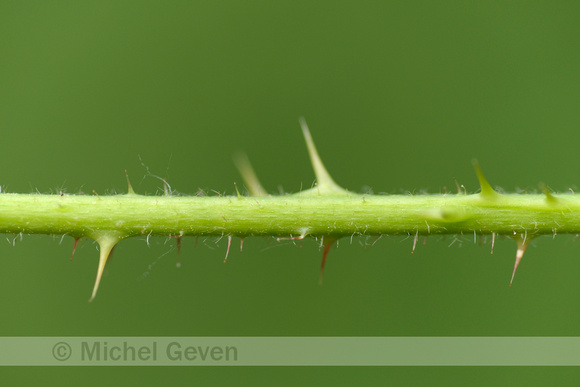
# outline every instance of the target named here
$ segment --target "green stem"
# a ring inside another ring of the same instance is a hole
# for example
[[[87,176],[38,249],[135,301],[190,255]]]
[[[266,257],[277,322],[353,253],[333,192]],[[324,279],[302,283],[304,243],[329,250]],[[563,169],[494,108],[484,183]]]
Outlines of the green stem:
[[[498,194],[486,180],[477,164],[475,166],[481,189],[479,194],[415,195],[370,196],[348,192],[335,183],[322,163],[305,123],[301,118],[301,123],[318,184],[313,188],[297,194],[282,196],[266,196],[247,159],[238,156],[238,165],[252,196],[188,197],[172,197],[166,188],[166,196],[143,196],[135,194],[129,182],[128,194],[111,196],[16,194],[0,193],[0,232],[19,234],[26,233],[70,235],[76,239],[88,237],[98,241],[100,248],[99,266],[91,300],[95,297],[102,273],[110,253],[118,242],[128,237],[143,235],[161,235],[178,237],[178,247],[183,236],[228,236],[228,250],[233,237],[265,236],[299,239],[309,236],[320,238],[324,246],[321,268],[321,277],[328,252],[333,243],[341,237],[363,235],[415,235],[415,244],[419,235],[444,234],[492,234],[495,241],[495,235],[508,235],[516,240],[518,249],[512,278],[530,240],[534,237],[559,233],[580,234],[580,198],[573,194],[554,196],[543,186],[544,194]]]
[[[264,197],[188,197],[124,195],[99,196],[15,194],[1,194],[0,199],[0,231],[7,233],[63,234],[80,237],[111,231],[127,237],[142,235],[196,236],[200,235],[217,236],[229,235],[243,237],[260,235],[280,237],[294,235],[333,236],[403,234],[452,234],[467,233],[512,235],[518,233],[526,233],[530,236],[558,233],[580,234],[580,198],[575,195],[566,195],[548,200],[547,196],[539,194],[519,195],[515,194],[503,195],[490,199],[480,194],[466,195],[371,196],[352,194],[337,196],[296,195]]]

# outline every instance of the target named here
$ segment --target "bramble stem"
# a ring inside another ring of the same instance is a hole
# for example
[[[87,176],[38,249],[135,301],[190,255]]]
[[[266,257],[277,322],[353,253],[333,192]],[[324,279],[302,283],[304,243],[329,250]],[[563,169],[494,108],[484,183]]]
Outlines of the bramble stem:
[[[580,234],[580,198],[573,194],[555,196],[542,186],[543,194],[498,194],[488,183],[478,165],[474,163],[481,190],[478,194],[412,195],[370,196],[348,192],[335,183],[321,161],[305,121],[300,121],[316,176],[317,186],[297,194],[282,196],[267,196],[245,156],[238,157],[238,166],[252,196],[185,197],[172,197],[164,180],[166,196],[143,196],[135,194],[128,181],[128,194],[111,196],[16,194],[0,193],[0,232],[19,234],[25,233],[70,235],[76,239],[88,237],[98,241],[100,248],[99,266],[91,300],[95,297],[104,268],[111,251],[118,242],[128,237],[143,235],[174,236],[178,238],[178,251],[182,236],[228,236],[227,259],[232,237],[269,236],[295,240],[310,236],[319,237],[324,245],[320,279],[330,247],[341,237],[361,235],[415,235],[414,246],[419,235],[442,234],[492,234],[492,247],[496,235],[509,235],[517,241],[517,250],[512,279],[531,239],[541,235]]]
[[[186,197],[125,195],[103,196],[12,194],[0,194],[0,232],[9,233],[64,234],[79,237],[110,231],[127,237],[141,235],[224,236],[287,236],[294,235],[333,236],[403,234],[452,234],[467,233],[511,235],[525,232],[529,236],[558,233],[580,234],[580,198],[570,194],[550,198],[542,194],[510,194],[489,198],[480,194],[468,195],[369,196],[357,194],[331,196],[301,195],[254,197]]]

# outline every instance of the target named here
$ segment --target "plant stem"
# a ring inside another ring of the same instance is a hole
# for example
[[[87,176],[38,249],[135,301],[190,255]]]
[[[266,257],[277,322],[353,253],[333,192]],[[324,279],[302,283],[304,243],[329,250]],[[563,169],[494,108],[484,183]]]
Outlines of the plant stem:
[[[166,196],[143,196],[135,194],[128,181],[128,194],[109,196],[19,194],[0,193],[0,232],[17,234],[26,233],[70,235],[76,239],[87,237],[96,240],[100,247],[99,265],[91,299],[95,297],[104,268],[111,251],[118,242],[128,237],[143,235],[161,235],[178,237],[178,247],[183,236],[228,236],[228,253],[232,237],[269,236],[281,238],[300,239],[310,236],[320,238],[324,247],[321,268],[321,277],[330,247],[341,237],[361,235],[415,235],[414,246],[419,235],[442,234],[490,234],[509,236],[517,241],[517,252],[512,279],[529,242],[534,237],[559,233],[580,234],[580,198],[572,194],[554,196],[543,186],[543,194],[500,194],[493,190],[476,163],[475,167],[481,190],[479,194],[411,195],[390,195],[383,196],[365,195],[348,192],[335,183],[322,163],[305,122],[300,120],[316,176],[318,186],[297,194],[281,196],[266,196],[246,157],[238,157],[238,166],[252,196],[184,197],[171,196],[166,186]]]
[[[127,237],[142,235],[197,236],[278,236],[303,235],[343,237],[353,235],[416,234],[423,235],[473,233],[510,235],[527,232],[529,236],[556,233],[580,234],[580,198],[575,195],[564,195],[551,201],[543,194],[509,194],[490,199],[480,194],[466,195],[367,196],[358,194],[338,195],[296,195],[264,197],[188,197],[125,195],[105,196],[14,194],[1,194],[0,199],[0,231],[7,233],[64,234],[80,237],[111,231]]]

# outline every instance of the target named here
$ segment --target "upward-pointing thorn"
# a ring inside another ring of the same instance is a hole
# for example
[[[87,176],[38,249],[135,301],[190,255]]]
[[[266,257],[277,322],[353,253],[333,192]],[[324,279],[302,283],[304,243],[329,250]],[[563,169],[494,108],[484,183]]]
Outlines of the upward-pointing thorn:
[[[102,275],[107,261],[113,249],[118,242],[125,237],[119,233],[112,231],[106,231],[90,237],[97,241],[99,245],[100,249],[100,254],[97,275],[93,290],[91,297],[88,302],[90,302],[94,299],[97,293]]]
[[[136,195],[136,194],[133,189],[128,176],[127,170],[125,170],[126,180],[127,178],[128,190],[127,195]]]
[[[307,125],[305,119],[302,117],[299,118],[300,123],[307,146],[312,165],[316,176],[317,183],[317,187],[312,190],[322,195],[329,194],[347,194],[346,190],[345,190],[335,183],[323,164],[313,141]],[[309,191],[303,191],[302,194],[303,194]]]
[[[540,183],[539,186],[540,188],[546,196],[546,201],[550,204],[554,204],[558,203],[558,199],[552,195],[552,194],[544,183]]]
[[[235,189],[237,194],[237,197],[240,198],[241,196],[241,195],[238,189],[236,182],[234,182]]]
[[[251,196],[267,196],[267,192],[263,187],[258,179],[252,166],[246,154],[244,153],[239,153],[234,156],[234,162],[244,181]]]
[[[522,234],[524,235],[518,235],[520,236],[516,239],[517,245],[516,259],[512,275],[509,286],[511,286],[517,269],[522,258],[525,252],[528,245],[532,238],[527,238],[527,234]]]
[[[472,163],[475,169],[477,177],[479,181],[481,189],[480,196],[488,198],[492,198],[499,194],[493,189],[486,179],[481,169],[477,160],[473,158]]]

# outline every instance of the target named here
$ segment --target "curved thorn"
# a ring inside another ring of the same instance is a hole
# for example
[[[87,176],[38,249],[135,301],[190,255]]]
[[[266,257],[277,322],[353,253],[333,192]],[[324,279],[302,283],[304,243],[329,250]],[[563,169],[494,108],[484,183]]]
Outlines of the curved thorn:
[[[472,163],[475,169],[477,177],[479,181],[481,189],[480,196],[490,198],[497,196],[498,194],[491,186],[488,182],[483,173],[481,169],[477,160],[473,158]]]
[[[311,136],[309,129],[304,118],[300,117],[299,121],[301,126],[315,174],[317,182],[317,186],[315,189],[321,194],[334,194],[339,193],[344,194],[347,192],[341,187],[335,183],[322,162]]]
[[[244,153],[237,153],[234,157],[234,163],[238,170],[241,176],[244,181],[251,196],[266,196],[268,195],[266,191],[261,184],[246,154]]]

